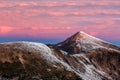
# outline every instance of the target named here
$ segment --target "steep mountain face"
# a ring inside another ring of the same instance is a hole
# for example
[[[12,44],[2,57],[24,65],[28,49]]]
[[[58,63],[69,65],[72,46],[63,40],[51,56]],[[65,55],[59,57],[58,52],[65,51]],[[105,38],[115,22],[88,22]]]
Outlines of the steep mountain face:
[[[57,57],[61,59],[61,61],[67,62],[69,64],[76,74],[77,74],[84,80],[119,80],[120,78],[120,53],[119,51],[108,49],[110,50],[106,49],[99,49],[93,50],[90,52],[86,54],[65,54],[67,53],[63,51],[56,49],[58,50],[54,50],[54,53],[55,51]]]
[[[47,46],[46,45],[41,43],[27,42],[16,42],[6,43],[0,44],[0,80],[120,80],[120,48],[114,45],[107,42],[91,36],[83,32],[77,32],[76,34],[64,41],[55,45],[51,45]]]
[[[81,31],[79,32],[78,32],[64,41],[60,43],[57,44],[56,47],[57,48],[61,49],[67,52],[72,54],[79,53],[86,53],[94,49],[103,48],[110,48],[120,50],[120,48],[119,48],[116,46],[107,42],[102,40],[89,35]]]
[[[112,80],[119,80],[120,78],[120,51],[113,50],[109,49],[110,50],[103,49],[99,49],[97,50],[91,51],[91,52],[86,55],[86,56],[89,60],[91,64],[95,66],[97,70],[103,71],[108,78]]]

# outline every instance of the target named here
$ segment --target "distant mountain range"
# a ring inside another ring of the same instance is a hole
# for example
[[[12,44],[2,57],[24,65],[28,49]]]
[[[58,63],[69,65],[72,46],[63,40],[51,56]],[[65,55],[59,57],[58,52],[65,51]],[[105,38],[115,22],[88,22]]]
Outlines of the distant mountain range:
[[[73,35],[64,41],[57,44],[51,45],[53,44],[46,45],[41,43],[29,42],[23,42],[25,41],[17,42],[1,43],[0,46],[0,80],[120,80],[120,47],[117,46],[108,42],[102,40],[89,35],[83,32],[78,32]]]

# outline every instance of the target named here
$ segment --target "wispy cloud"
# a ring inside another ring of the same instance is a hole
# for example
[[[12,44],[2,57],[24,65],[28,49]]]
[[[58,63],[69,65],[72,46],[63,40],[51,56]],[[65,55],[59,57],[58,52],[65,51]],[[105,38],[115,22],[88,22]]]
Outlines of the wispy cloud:
[[[69,0],[34,0],[30,0],[28,1],[24,0],[20,1],[16,0],[1,0],[0,3],[0,36],[15,36],[20,35],[20,36],[39,37],[50,38],[50,36],[54,37],[55,38],[63,38],[68,35],[72,34],[77,31],[82,30],[87,32],[93,35],[98,36],[104,35],[103,37],[109,38],[120,39],[118,35],[116,34],[119,34],[120,27],[118,27],[120,24],[120,1],[116,0],[108,0],[110,1],[102,0],[98,1],[94,0],[86,0],[88,1],[82,0],[77,0],[73,1]]]

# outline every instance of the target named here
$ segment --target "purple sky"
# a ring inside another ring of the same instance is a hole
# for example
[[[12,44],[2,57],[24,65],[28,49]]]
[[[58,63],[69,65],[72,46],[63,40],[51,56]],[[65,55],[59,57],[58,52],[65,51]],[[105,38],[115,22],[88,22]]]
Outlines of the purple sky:
[[[120,25],[120,0],[0,0],[0,34],[1,40],[8,41],[9,39],[16,40],[16,39],[23,40],[30,40],[33,38],[37,40],[43,39],[44,40],[62,40],[75,33],[78,31],[83,31],[91,35],[101,38],[105,40],[111,41],[118,44],[120,43]]]

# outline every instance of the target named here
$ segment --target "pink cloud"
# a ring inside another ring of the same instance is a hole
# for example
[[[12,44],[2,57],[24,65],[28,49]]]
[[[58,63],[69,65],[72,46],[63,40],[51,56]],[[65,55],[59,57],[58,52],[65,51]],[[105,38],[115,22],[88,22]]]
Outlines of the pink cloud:
[[[44,2],[34,1],[26,1],[28,2],[22,1],[14,1],[8,2],[4,1],[0,1],[0,36],[14,36],[29,37],[55,38],[66,38],[66,36],[71,35],[78,31],[82,30],[92,35],[98,36],[102,36],[106,38],[110,38],[111,37],[115,39],[120,39],[120,37],[117,35],[115,34],[119,34],[120,28],[118,27],[116,27],[120,25],[119,21],[120,21],[119,17],[120,13],[119,7],[120,3],[120,1],[112,1],[114,0],[108,1],[103,0],[101,1],[66,1],[64,0],[63,2],[61,1],[62,2],[55,1],[57,2],[51,1],[47,1],[49,2],[43,1]],[[118,20],[117,22],[116,20],[116,16]]]
[[[54,11],[46,10],[48,11],[44,10],[26,10],[25,12],[26,16],[32,15],[30,16],[36,16],[40,14],[45,14],[49,16],[49,15],[52,16],[56,16],[60,17],[65,16],[63,17],[68,16],[89,16],[102,15],[109,15],[107,16],[112,15],[120,15],[120,11],[118,10],[102,10],[100,9],[96,10],[92,11],[94,10],[88,10],[76,11],[72,12],[58,11]]]
[[[7,3],[4,1],[3,0],[0,4],[0,7],[24,7],[39,6],[53,7],[64,6],[68,7],[77,6],[86,6],[88,4],[91,6],[119,6],[120,2],[118,1],[105,1],[101,0],[103,1],[70,1],[56,2],[52,1],[48,2],[42,2],[36,1],[38,2],[32,1],[25,2],[23,1],[19,2],[15,2],[11,1],[12,2]]]
[[[4,36],[7,35],[12,31],[13,31],[13,28],[8,26],[0,26],[0,35]]]
[[[94,6],[119,6],[120,4],[120,2],[116,1],[108,1],[104,0],[106,1],[97,1],[95,2],[91,1],[90,4]]]

